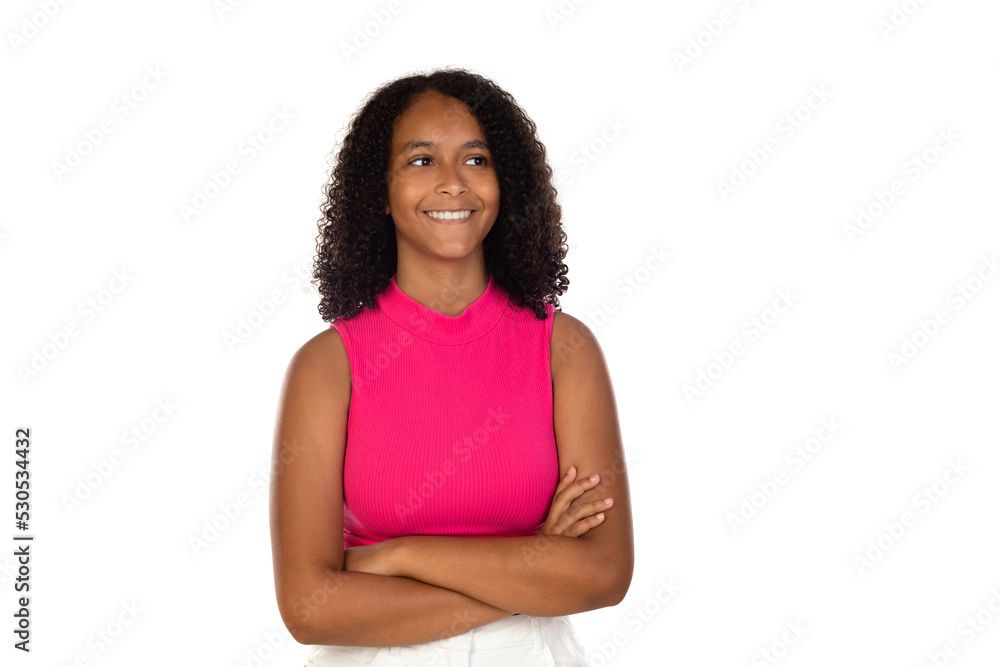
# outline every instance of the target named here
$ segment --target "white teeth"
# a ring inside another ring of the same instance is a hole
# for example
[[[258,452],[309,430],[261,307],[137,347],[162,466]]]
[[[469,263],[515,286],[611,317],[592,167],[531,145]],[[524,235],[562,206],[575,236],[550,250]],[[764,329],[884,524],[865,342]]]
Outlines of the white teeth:
[[[465,211],[447,212],[428,211],[427,214],[433,218],[443,220],[451,220],[464,218],[471,215],[471,210],[463,210]]]

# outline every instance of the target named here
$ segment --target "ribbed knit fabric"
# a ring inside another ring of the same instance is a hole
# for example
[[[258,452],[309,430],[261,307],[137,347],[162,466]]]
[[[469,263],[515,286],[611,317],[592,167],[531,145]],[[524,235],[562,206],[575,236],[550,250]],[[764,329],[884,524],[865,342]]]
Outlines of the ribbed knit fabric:
[[[350,319],[333,321],[345,345],[351,366],[352,386],[344,467],[344,549],[406,535],[535,536],[546,516],[559,476],[553,421],[550,348],[554,308],[545,303],[547,318],[540,321],[527,307],[517,307],[490,276],[486,290],[457,317],[448,317],[419,303],[400,290],[393,276],[389,286],[376,296],[376,306]]]

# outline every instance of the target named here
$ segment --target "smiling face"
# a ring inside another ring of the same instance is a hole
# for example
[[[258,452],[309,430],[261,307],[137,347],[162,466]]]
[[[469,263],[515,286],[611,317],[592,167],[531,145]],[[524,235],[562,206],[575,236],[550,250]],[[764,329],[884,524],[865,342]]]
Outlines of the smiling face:
[[[398,117],[393,136],[387,176],[388,202],[385,212],[392,215],[396,230],[397,254],[399,262],[419,262],[429,259],[463,259],[477,254],[482,262],[482,242],[495,222],[499,207],[499,184],[484,134],[476,118],[461,100],[430,91],[416,96],[411,106]]]

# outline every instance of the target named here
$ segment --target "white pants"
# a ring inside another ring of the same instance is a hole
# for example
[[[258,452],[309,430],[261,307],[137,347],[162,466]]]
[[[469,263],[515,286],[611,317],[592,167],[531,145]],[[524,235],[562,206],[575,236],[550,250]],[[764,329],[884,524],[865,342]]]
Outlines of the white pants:
[[[513,615],[453,637],[421,644],[391,647],[311,646],[305,667],[365,666],[383,667],[588,667],[583,646],[575,636],[575,630],[568,617],[540,617],[525,615]]]

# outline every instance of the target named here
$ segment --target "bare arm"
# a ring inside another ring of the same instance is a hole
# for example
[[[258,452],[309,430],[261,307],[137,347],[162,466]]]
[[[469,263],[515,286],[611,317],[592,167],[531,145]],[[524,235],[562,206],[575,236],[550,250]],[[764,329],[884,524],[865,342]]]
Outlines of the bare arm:
[[[299,598],[286,605],[282,612],[283,620],[297,641],[304,644],[355,646],[397,646],[424,643],[458,635],[512,615],[509,611],[502,610],[460,593],[403,577],[331,570],[314,580]]]
[[[474,537],[417,535],[395,538],[393,552],[389,558],[393,568],[402,576],[454,590],[510,612],[541,616],[558,616],[579,613],[611,605],[614,592],[596,551],[581,538],[552,535],[521,537]]]
[[[288,366],[278,412],[273,450],[269,513],[276,596],[281,617],[292,636],[301,643],[365,646],[386,646],[422,643],[460,634],[510,615],[508,611],[498,609],[463,594],[410,579],[344,571],[343,530],[343,465],[350,394],[350,366],[337,330],[329,328],[303,345]]]
[[[578,538],[590,546],[592,556],[601,563],[604,589],[610,596],[606,604],[617,605],[624,599],[631,584],[634,565],[634,540],[630,493],[625,456],[612,381],[603,353],[596,338],[586,325],[566,313],[555,312],[551,345],[554,427],[561,469],[573,464],[586,474],[597,473],[600,477],[598,484],[585,492],[577,502],[583,503],[612,498],[614,509],[597,530],[592,530]]]

